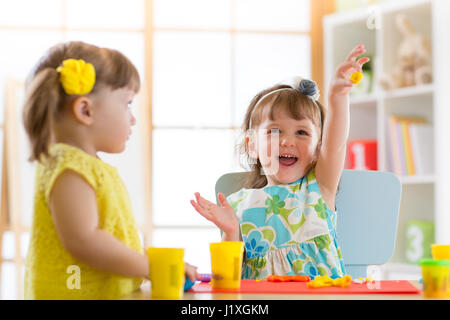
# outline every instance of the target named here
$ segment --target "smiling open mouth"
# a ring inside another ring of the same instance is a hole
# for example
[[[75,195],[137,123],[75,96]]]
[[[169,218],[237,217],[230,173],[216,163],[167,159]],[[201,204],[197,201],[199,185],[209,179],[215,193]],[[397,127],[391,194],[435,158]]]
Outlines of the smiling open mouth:
[[[279,163],[284,166],[291,166],[295,164],[298,160],[298,159],[295,155],[285,154],[284,154],[279,156]]]

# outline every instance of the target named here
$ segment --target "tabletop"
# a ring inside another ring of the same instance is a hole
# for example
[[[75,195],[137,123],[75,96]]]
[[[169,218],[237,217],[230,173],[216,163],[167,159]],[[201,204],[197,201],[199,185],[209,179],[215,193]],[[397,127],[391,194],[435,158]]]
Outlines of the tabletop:
[[[183,300],[427,300],[430,298],[424,298],[423,293],[417,294],[335,294],[259,294],[237,293],[197,293],[185,292],[183,296]],[[144,281],[140,289],[122,298],[125,300],[151,300],[151,286],[149,281]],[[422,290],[422,285],[417,281],[410,281],[410,283]]]

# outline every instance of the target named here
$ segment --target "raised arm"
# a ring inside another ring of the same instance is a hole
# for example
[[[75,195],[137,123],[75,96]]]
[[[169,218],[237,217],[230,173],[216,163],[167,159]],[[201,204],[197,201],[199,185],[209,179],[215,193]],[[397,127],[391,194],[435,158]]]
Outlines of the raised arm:
[[[364,57],[357,60],[357,57],[365,52],[364,45],[357,45],[350,53],[344,62],[338,66],[330,84],[328,99],[328,107],[325,120],[323,127],[322,142],[316,166],[316,177],[323,196],[326,203],[330,209],[334,210],[336,192],[343,169],[346,153],[346,148],[349,132],[349,94],[354,84],[350,80],[350,75],[354,72],[361,72],[363,66],[370,58]]]

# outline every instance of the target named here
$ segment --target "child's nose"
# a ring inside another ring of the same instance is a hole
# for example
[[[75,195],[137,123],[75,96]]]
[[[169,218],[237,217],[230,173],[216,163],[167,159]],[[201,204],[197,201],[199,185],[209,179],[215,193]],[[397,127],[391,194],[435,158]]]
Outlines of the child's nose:
[[[280,145],[284,147],[291,146],[295,145],[294,144],[294,140],[293,137],[289,136],[283,136],[285,137],[281,137]]]

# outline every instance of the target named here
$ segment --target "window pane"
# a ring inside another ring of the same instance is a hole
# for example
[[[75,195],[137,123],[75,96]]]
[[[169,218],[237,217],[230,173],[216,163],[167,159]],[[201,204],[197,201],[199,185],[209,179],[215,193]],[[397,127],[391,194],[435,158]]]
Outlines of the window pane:
[[[62,26],[62,7],[63,1],[59,0],[41,0],[37,1],[33,0],[20,0],[8,1],[4,0],[0,2],[0,25],[15,26]]]
[[[214,189],[216,180],[223,174],[237,170],[233,160],[234,138],[232,130],[178,130],[156,129],[153,136],[153,201],[154,205],[153,218],[154,225],[211,225],[211,223],[198,214],[189,202],[194,198],[194,193],[198,192],[208,200],[215,202],[215,194]]]
[[[15,237],[14,233],[11,231],[6,231],[3,233],[2,250],[2,255],[4,259],[14,259],[15,257],[16,244]]]
[[[144,0],[129,0],[125,1],[119,0],[67,0],[67,11],[68,27],[87,27],[110,28],[143,28],[145,15],[144,4]]]
[[[1,294],[0,298],[4,300],[13,300],[17,299],[18,292],[17,283],[17,268],[15,263],[9,262],[4,262],[1,266],[1,271],[0,294]]]
[[[20,242],[21,248],[21,254],[23,259],[25,259],[27,255],[28,247],[29,246],[30,234],[27,232],[23,232],[25,233],[22,233],[20,238],[21,244]]]
[[[309,0],[279,0],[275,1],[271,0],[239,0],[234,2],[236,3],[236,27],[239,29],[251,29],[274,30],[305,31],[309,30],[310,26],[310,13]]]
[[[153,67],[154,71],[153,91],[153,121],[156,126],[182,126],[191,125],[226,126],[230,125],[231,117],[230,107],[231,103],[230,95],[231,75],[230,35],[223,33],[187,33],[157,32],[154,40],[155,46]]]
[[[139,71],[141,77],[141,81],[143,82],[145,59],[145,46],[143,33],[121,32],[67,32],[67,41],[83,41],[94,45],[118,50],[129,58]]]
[[[156,228],[153,233],[153,246],[158,247],[167,247],[184,248],[185,252],[184,261],[197,267],[199,273],[211,273],[211,267],[209,243],[214,242],[221,242],[220,230],[216,228],[206,229],[195,229],[195,228],[187,230],[181,229],[160,229]]]
[[[235,68],[236,80],[234,84],[236,95],[235,101],[236,109],[235,120],[235,125],[240,126],[244,118],[246,110],[252,98],[260,91],[288,78],[296,75],[308,78],[310,77],[310,41],[308,36],[288,35],[268,35],[238,34],[236,37],[236,63]]]
[[[18,155],[18,160],[20,164],[20,191],[21,221],[23,226],[31,226],[34,207],[34,194],[35,188],[34,184],[35,178],[36,162],[31,163],[27,160],[31,154],[31,151],[27,136],[22,121],[22,113],[24,98],[24,87],[19,87],[17,93],[17,111],[15,116],[17,121],[18,134],[19,138]]]
[[[229,28],[231,20],[231,0],[192,0],[188,1],[184,0],[153,0],[154,20],[155,27],[189,28],[187,27],[206,28]]]
[[[0,118],[0,122],[3,123],[4,111],[4,103],[5,99],[4,92],[6,85],[6,79],[11,78],[24,81],[32,69],[41,57],[49,48],[62,40],[62,32],[30,31],[4,30],[0,32],[0,39],[8,45],[2,46],[0,57]]]
[[[10,150],[18,153],[13,157],[17,159],[18,171],[16,173],[18,183],[17,186],[19,194],[18,195],[20,202],[16,204],[20,211],[21,224],[25,226],[30,226],[33,212],[34,188],[34,180],[36,163],[31,163],[27,160],[31,154],[27,137],[23,126],[22,117],[22,112],[24,100],[24,86],[20,83],[15,83],[13,80],[13,85],[8,89],[14,91],[9,93],[11,97],[9,111],[11,121],[15,121],[15,124],[11,124],[9,134],[14,137],[17,137],[17,149],[13,148]]]

